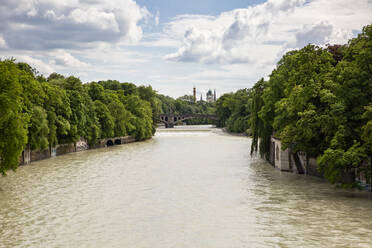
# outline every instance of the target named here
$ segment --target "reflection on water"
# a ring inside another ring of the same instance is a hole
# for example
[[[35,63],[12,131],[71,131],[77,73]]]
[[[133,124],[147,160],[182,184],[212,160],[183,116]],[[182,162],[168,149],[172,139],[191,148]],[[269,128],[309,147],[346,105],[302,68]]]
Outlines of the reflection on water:
[[[369,193],[358,193],[337,189],[320,179],[279,172],[261,159],[249,157],[250,139],[243,137],[229,136],[218,129],[197,127],[195,131],[182,128],[160,130],[152,140],[109,148],[76,153],[38,162],[20,168],[17,172],[0,179],[0,247],[232,247],[371,247],[372,213],[372,200]]]

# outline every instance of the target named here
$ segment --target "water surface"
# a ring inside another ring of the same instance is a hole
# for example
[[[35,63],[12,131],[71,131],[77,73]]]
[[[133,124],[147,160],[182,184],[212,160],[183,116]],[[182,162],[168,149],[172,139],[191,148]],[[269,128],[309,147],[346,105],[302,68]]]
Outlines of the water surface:
[[[0,247],[183,247],[203,248],[216,247],[372,247],[372,200],[369,193],[358,193],[337,189],[321,179],[280,172],[264,161],[250,156],[250,138],[230,136],[217,129],[200,127],[159,130],[153,140],[70,154],[20,167],[18,171],[0,179]]]

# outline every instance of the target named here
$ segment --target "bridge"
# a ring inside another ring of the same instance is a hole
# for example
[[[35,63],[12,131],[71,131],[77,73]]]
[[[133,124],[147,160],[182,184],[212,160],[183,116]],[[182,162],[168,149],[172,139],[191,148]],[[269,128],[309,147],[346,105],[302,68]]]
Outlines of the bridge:
[[[167,114],[160,114],[159,118],[160,122],[164,123],[166,128],[173,128],[176,123],[182,122],[188,119],[201,118],[203,118],[217,120],[217,116],[215,115],[197,114],[185,114],[181,115]]]

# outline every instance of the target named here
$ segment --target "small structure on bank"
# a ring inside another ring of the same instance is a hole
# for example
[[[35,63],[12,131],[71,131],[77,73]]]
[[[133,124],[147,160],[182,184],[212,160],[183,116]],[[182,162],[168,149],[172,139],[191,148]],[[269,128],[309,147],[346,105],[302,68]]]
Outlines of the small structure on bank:
[[[316,176],[321,176],[317,169],[318,167],[317,163],[316,158],[312,158],[308,157],[306,153],[302,152],[298,152],[296,155],[290,152],[289,148],[282,150],[282,145],[280,140],[273,135],[271,136],[270,153],[270,157],[269,162],[276,168],[282,171],[294,172],[294,173],[311,175]]]

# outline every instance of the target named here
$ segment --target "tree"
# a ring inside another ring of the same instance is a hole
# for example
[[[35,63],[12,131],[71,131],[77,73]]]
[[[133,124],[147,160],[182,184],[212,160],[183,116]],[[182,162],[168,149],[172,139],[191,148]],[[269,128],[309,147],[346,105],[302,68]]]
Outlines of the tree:
[[[95,113],[98,119],[98,121],[100,125],[101,134],[100,138],[110,138],[114,136],[114,120],[109,110],[105,104],[98,100],[97,100],[95,101],[94,102],[94,107]]]
[[[143,100],[136,95],[130,95],[123,98],[122,99],[125,106],[133,115],[133,118],[131,118],[131,123],[135,128],[130,134],[134,136],[138,140],[143,140],[152,137],[152,115],[151,106],[149,102]]]
[[[38,150],[38,149],[42,150],[48,147],[48,138],[49,130],[47,116],[46,112],[42,107],[38,106],[33,106],[32,111],[32,113],[29,126],[29,138],[30,148],[33,150]]]
[[[22,113],[22,88],[19,82],[19,74],[20,72],[13,61],[9,60],[0,61],[0,173],[4,175],[10,169],[15,170],[19,163],[19,157],[27,142],[27,128],[26,124],[28,120],[28,116]]]
[[[251,93],[252,101],[251,108],[250,123],[252,139],[251,148],[251,155],[257,152],[258,148],[258,142],[260,146],[259,150],[262,157],[263,157],[265,153],[269,153],[270,145],[271,129],[266,127],[264,121],[259,117],[259,113],[264,104],[263,98],[262,97],[264,90],[267,86],[267,81],[266,83],[263,78],[257,82],[252,89],[252,95]]]
[[[66,90],[56,85],[47,82],[43,82],[42,85],[45,95],[44,106],[43,106],[47,113],[48,127],[49,128],[48,141],[51,146],[55,146],[61,141],[68,135],[71,127],[69,122],[72,112],[70,106],[70,101],[67,95]]]
[[[275,103],[275,116],[273,126],[281,140],[284,149],[290,147],[292,152],[304,151],[310,156],[317,156],[328,146],[333,133],[327,128],[335,128],[339,122],[339,115],[332,115],[343,109],[329,87],[332,83],[330,78],[333,71],[333,59],[330,53],[323,49],[309,45],[284,57],[281,64],[272,76],[283,80],[283,96],[279,101]]]
[[[337,86],[334,91],[344,106],[344,111],[341,113],[345,120],[338,126],[337,131],[333,136],[331,144],[318,159],[320,169],[325,173],[325,177],[332,182],[339,182],[348,187],[354,185],[351,181],[345,180],[345,175],[355,175],[355,171],[364,173],[370,183],[372,170],[371,159],[371,136],[369,136],[372,117],[370,110],[372,95],[372,24],[363,28],[363,32],[356,38],[350,40],[348,44],[344,49],[344,55],[342,60],[336,65],[334,76],[334,80]]]

